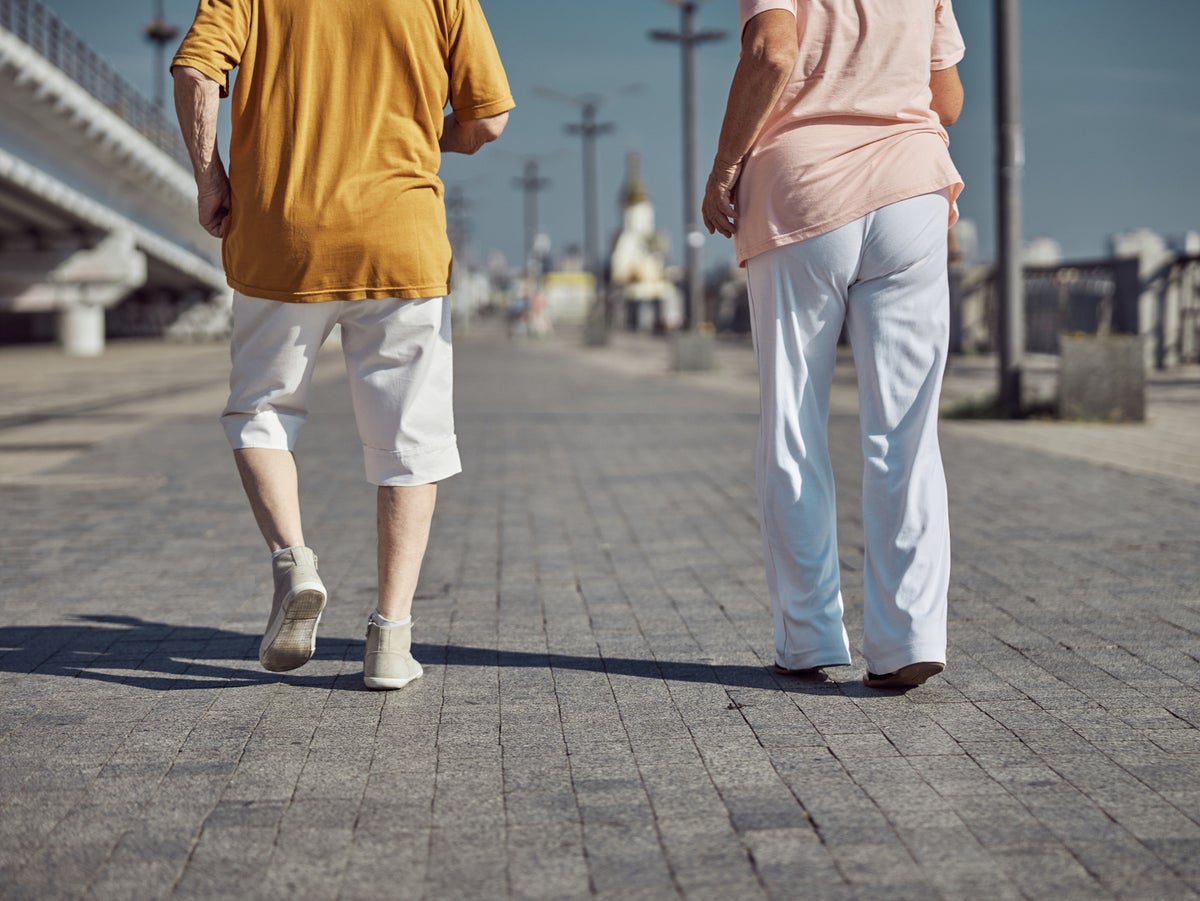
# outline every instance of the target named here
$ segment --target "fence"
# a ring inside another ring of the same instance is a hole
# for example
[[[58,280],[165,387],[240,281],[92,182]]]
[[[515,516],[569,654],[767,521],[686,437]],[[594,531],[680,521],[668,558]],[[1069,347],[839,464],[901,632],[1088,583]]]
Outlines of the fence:
[[[0,0],[0,27],[7,29],[69,77],[98,101],[115,113],[156,146],[190,168],[190,163],[176,127],[157,106],[139,92],[110,65],[70,30],[60,19],[37,0]]]
[[[1165,368],[1182,363],[1200,363],[1200,255],[1185,255],[1176,258],[1151,276],[1144,287],[1155,296],[1155,362],[1158,368]]]
[[[1155,367],[1159,369],[1200,362],[1200,255],[1180,255],[1146,278],[1140,277],[1137,259],[1114,259],[1069,263],[1053,266],[1025,267],[1025,302],[1026,352],[1057,355],[1061,333],[1103,334],[1107,333],[1146,334]],[[997,304],[993,270],[987,267],[970,268],[951,266],[952,321],[951,349],[956,352],[994,351]]]
[[[1032,353],[1058,354],[1061,333],[1103,334],[1112,333],[1138,334],[1139,262],[1133,258],[1025,268],[1026,350]]]

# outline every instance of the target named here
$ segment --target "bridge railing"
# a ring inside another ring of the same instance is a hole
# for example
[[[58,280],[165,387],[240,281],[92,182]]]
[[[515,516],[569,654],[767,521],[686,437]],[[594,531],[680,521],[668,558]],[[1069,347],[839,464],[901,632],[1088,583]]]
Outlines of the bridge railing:
[[[1059,336],[1063,333],[1100,334],[1113,333],[1138,334],[1139,263],[1129,258],[1044,266],[1027,266],[1024,271],[1027,351],[1034,353],[1055,354],[1059,353]]]
[[[1024,272],[1026,352],[1057,355],[1062,333],[1103,334],[1146,334],[1155,368],[1170,369],[1179,365],[1200,363],[1200,255],[1183,253],[1148,275],[1140,273],[1137,259],[1112,259],[1061,264],[1053,266],[1026,266]],[[956,352],[995,351],[998,299],[993,268],[951,266],[952,349]]]
[[[162,111],[136,89],[108,63],[70,30],[63,21],[37,0],[0,0],[0,27],[7,29],[69,77],[98,101],[111,110],[159,148],[190,168],[190,163],[175,125]]]
[[[1155,337],[1155,361],[1158,368],[1167,368],[1178,363],[1193,364],[1200,363],[1200,254],[1184,254],[1167,263],[1146,280],[1146,289],[1154,293],[1156,310]]]

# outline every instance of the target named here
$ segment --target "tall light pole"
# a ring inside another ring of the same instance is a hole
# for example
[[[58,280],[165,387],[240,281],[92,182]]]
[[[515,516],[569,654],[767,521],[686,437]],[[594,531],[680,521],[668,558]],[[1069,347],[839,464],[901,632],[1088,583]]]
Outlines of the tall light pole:
[[[457,265],[461,255],[462,272],[466,274],[468,265],[467,254],[467,242],[470,234],[469,203],[461,186],[453,185],[446,189],[445,202],[447,221],[447,233],[451,244],[454,263]]]
[[[166,77],[165,64],[165,47],[179,36],[179,28],[165,20],[163,0],[156,0],[154,17],[144,28],[144,36],[155,45],[154,62],[154,79],[155,103],[161,109],[166,109],[165,84]]]
[[[584,245],[585,270],[592,274],[596,292],[596,305],[603,304],[603,327],[607,329],[609,317],[603,283],[603,268],[599,240],[599,230],[595,139],[613,130],[614,124],[596,121],[601,98],[596,95],[571,96],[549,88],[539,87],[535,91],[542,96],[570,104],[580,110],[580,122],[565,125],[566,133],[582,138]]]
[[[537,195],[551,184],[548,179],[539,176],[539,161],[534,157],[526,157],[522,175],[513,179],[514,186],[524,192],[524,220],[526,260],[528,267],[535,256],[535,247],[538,231],[538,214]]]
[[[680,44],[682,51],[684,220],[684,246],[686,257],[685,323],[688,329],[695,329],[706,320],[700,262],[700,249],[704,240],[697,217],[696,170],[696,101],[694,59],[695,47],[700,44],[722,40],[727,32],[714,30],[696,32],[695,15],[698,4],[695,0],[665,0],[681,10],[681,28],[679,32],[656,30],[650,32],[651,40]]]
[[[994,0],[996,44],[996,70],[997,210],[996,214],[997,232],[996,276],[998,301],[999,399],[1001,410],[1006,417],[1015,418],[1021,413],[1021,385],[1025,338],[1021,200],[1024,147],[1019,104],[1019,51],[1018,0]]]
[[[599,240],[599,225],[597,195],[596,138],[613,130],[613,124],[597,122],[596,117],[599,101],[593,97],[580,100],[581,123],[565,125],[565,129],[568,134],[582,137],[582,149],[584,193],[584,236],[586,268],[594,274],[597,290],[600,290],[602,279],[602,261]]]

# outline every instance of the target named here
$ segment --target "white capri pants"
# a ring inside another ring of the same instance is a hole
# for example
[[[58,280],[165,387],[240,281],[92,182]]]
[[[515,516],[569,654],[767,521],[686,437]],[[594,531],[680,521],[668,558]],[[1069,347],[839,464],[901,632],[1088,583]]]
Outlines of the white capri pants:
[[[885,674],[917,661],[945,662],[950,550],[946,486],[937,434],[937,412],[948,342],[947,197],[939,192],[894,203],[824,235],[767,251],[748,260],[750,307],[761,389],[761,426],[756,471],[766,570],[774,616],[777,663],[791,669],[850,663],[850,646],[844,626],[837,544],[835,490],[827,436],[830,397],[838,338],[846,323],[857,371],[863,455],[863,514],[865,545],[863,652],[869,672]]]
[[[300,431],[307,418],[310,390],[318,352],[335,325],[341,324],[341,341],[368,482],[382,486],[409,486],[437,482],[461,471],[453,418],[453,387],[450,309],[443,298],[413,300],[375,299],[313,303],[287,303],[235,294],[233,308],[231,394],[221,420],[232,448],[294,449]]]

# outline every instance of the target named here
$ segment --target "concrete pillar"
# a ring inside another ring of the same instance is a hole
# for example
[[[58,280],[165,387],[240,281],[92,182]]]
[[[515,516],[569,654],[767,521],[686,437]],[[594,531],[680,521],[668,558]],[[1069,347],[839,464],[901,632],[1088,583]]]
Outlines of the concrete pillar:
[[[1137,258],[1139,262],[1139,275],[1143,289],[1139,302],[1139,332],[1145,339],[1143,343],[1146,367],[1167,368],[1177,364],[1170,350],[1175,345],[1178,326],[1178,314],[1169,308],[1169,299],[1165,282],[1158,285],[1150,284],[1148,280],[1175,256],[1162,236],[1146,229],[1111,236],[1110,243],[1112,255],[1118,258]]]
[[[81,302],[69,304],[59,311],[58,330],[59,344],[68,355],[85,357],[102,355],[105,345],[105,310],[103,306]]]

